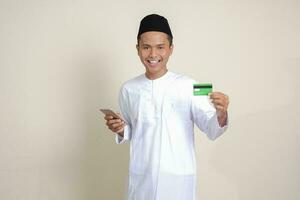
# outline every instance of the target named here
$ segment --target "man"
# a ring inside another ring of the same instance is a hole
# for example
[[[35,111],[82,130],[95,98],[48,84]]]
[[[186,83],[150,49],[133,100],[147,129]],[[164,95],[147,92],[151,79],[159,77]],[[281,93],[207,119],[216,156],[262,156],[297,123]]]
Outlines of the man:
[[[130,141],[130,163],[128,193],[128,200],[196,200],[196,165],[194,139],[194,122],[211,140],[215,139],[223,133],[227,127],[227,109],[229,101],[227,95],[220,92],[212,92],[209,96],[193,96],[193,89],[194,79],[168,71],[167,62],[174,48],[172,42],[173,36],[167,20],[161,16],[153,14],[143,18],[140,24],[136,47],[141,61],[145,67],[145,73],[126,82],[120,90],[119,101],[122,119],[117,119],[109,115],[105,116],[106,124],[116,135],[116,142],[121,143],[125,141]]]

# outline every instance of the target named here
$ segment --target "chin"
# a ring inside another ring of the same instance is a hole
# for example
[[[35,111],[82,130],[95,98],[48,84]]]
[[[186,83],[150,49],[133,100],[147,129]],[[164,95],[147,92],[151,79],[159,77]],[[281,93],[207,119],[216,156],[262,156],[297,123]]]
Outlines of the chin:
[[[150,66],[152,67],[147,67],[147,71],[150,73],[157,73],[163,70],[162,69],[161,67],[154,67]]]

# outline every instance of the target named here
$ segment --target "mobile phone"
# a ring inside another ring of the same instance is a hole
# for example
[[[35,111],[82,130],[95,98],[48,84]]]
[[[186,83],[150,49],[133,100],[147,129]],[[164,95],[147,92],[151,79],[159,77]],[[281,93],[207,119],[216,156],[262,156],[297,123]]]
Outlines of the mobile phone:
[[[121,117],[122,116],[120,116],[116,113],[113,111],[109,109],[100,109],[100,111],[106,115],[110,115],[114,117],[116,119],[120,119],[124,121]]]

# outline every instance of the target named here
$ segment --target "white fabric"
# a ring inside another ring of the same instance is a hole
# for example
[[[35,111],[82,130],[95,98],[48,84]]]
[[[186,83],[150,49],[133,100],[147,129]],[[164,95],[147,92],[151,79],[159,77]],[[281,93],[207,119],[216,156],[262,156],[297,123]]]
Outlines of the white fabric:
[[[129,171],[128,200],[196,200],[196,167],[194,137],[194,123],[199,127],[201,131],[205,132],[210,139],[214,140],[226,130],[227,126],[221,128],[218,123],[215,109],[210,103],[207,96],[193,96],[193,84],[195,81],[190,78],[170,72],[168,72],[163,76],[154,80],[148,80],[144,74],[126,82],[120,90],[119,101],[121,113],[127,124],[124,133],[124,137],[116,136],[116,143],[122,143],[125,141],[130,141],[130,162]]]

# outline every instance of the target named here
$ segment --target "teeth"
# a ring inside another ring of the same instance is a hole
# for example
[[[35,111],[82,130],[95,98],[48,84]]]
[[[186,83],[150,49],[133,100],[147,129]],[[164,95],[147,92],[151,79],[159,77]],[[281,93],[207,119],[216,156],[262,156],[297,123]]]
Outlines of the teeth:
[[[160,61],[154,60],[150,60],[148,61],[152,64],[155,64],[159,62]]]

